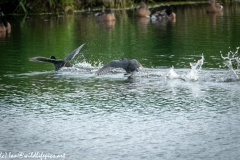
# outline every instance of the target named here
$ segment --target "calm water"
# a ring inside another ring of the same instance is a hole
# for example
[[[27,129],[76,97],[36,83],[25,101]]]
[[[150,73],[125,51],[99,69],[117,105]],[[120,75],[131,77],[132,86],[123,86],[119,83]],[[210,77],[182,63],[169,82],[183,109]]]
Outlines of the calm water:
[[[222,54],[225,58],[230,51],[235,52],[240,45],[240,4],[226,4],[222,13],[218,14],[205,14],[205,4],[200,5],[188,5],[172,6],[178,17],[176,23],[157,23],[147,19],[135,18],[133,10],[115,10],[117,22],[105,24],[96,22],[93,12],[87,13],[77,12],[71,15],[52,15],[8,16],[13,28],[11,34],[0,35],[0,52],[1,59],[0,68],[0,114],[0,159],[16,159],[20,151],[29,156],[32,152],[53,155],[64,155],[62,159],[72,160],[77,159],[198,159],[238,159],[240,155],[240,102],[239,97],[240,93],[237,66],[233,62],[233,69],[229,66],[224,66]],[[99,67],[113,59],[119,59],[123,57],[137,58],[147,71],[138,73],[131,80],[123,76],[124,72],[121,71],[100,76],[94,74]],[[29,57],[40,56],[48,57],[54,55],[58,58],[63,58],[84,42],[84,47],[72,62],[76,66],[55,72],[52,64],[27,61]],[[197,63],[204,55],[204,64],[192,76],[197,77],[195,81],[185,78],[192,73],[190,63]],[[151,8],[153,12],[160,8]],[[174,75],[181,77],[175,80]],[[170,68],[174,65],[174,70]],[[41,159],[36,157],[31,159]]]

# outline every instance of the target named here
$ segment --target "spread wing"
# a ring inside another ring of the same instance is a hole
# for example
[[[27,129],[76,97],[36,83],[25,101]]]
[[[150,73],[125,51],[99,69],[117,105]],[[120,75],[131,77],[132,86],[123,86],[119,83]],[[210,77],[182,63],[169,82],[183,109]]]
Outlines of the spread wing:
[[[55,63],[56,61],[57,60],[53,59],[42,57],[33,57],[28,59],[31,61],[35,61],[46,62]]]
[[[105,65],[96,72],[97,75],[100,75],[105,74],[111,71],[116,68],[121,68],[125,69],[126,68],[126,64],[125,61],[119,60],[114,60],[112,61],[111,61]]]
[[[70,61],[71,60],[77,55],[84,45],[83,43],[81,46],[76,49],[66,57],[63,59],[66,61]]]

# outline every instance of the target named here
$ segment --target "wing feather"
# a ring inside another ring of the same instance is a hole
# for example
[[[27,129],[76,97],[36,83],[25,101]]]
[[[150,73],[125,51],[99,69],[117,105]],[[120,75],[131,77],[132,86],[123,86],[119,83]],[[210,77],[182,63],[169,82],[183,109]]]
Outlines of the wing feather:
[[[116,68],[113,67],[105,67],[107,68],[102,68],[97,71],[97,75],[102,75],[107,73],[113,70],[114,69]]]
[[[33,57],[28,59],[31,61],[35,61],[46,62],[55,63],[56,61],[57,60],[53,59],[42,57]]]
[[[65,61],[69,61],[73,59],[79,52],[85,44],[82,44],[81,46],[74,50],[74,51],[64,58]]]
[[[120,60],[114,60],[112,61],[111,61],[105,65],[96,72],[97,75],[100,75],[105,74],[111,71],[116,68],[121,68],[125,69],[126,67],[126,63],[124,61]]]

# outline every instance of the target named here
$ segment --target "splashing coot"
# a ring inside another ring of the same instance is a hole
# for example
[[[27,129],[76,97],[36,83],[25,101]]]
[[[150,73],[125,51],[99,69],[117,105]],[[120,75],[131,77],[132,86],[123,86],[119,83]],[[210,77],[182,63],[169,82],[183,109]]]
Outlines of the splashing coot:
[[[142,65],[135,59],[131,59],[123,58],[120,60],[113,60],[108,63],[101,68],[96,72],[97,75],[101,75],[109,72],[116,68],[120,68],[124,69],[127,73],[127,74],[131,74],[132,75],[134,71],[137,71],[138,72],[140,68],[143,69]]]
[[[81,46],[76,49],[62,60],[56,60],[55,56],[51,56],[50,58],[40,57],[33,57],[28,60],[33,61],[48,62],[53,63],[56,71],[63,67],[72,67],[72,65],[68,62],[71,60],[76,56],[84,45],[83,43]]]

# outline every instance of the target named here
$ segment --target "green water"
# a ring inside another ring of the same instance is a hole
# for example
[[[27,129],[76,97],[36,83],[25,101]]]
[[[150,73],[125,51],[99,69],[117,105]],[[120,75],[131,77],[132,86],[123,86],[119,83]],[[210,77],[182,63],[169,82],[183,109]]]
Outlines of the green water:
[[[0,68],[0,127],[0,153],[9,157],[9,153],[17,154],[22,151],[26,155],[32,152],[55,154],[65,154],[65,159],[228,159],[236,159],[240,156],[239,99],[239,81],[236,77],[223,62],[221,55],[227,56],[227,52],[234,51],[240,46],[240,4],[234,3],[225,5],[221,14],[206,14],[205,9],[206,4],[196,5],[180,5],[171,7],[177,16],[176,23],[170,22],[165,23],[155,22],[147,18],[142,19],[135,17],[134,10],[114,10],[117,19],[115,23],[98,23],[95,18],[95,12],[76,12],[70,15],[51,15],[47,14],[23,16],[7,16],[13,28],[10,34],[0,34],[0,53],[1,59]],[[140,72],[130,79],[123,76],[124,72],[99,76],[95,76],[95,71],[104,64],[114,59],[120,59],[124,57],[137,59],[145,68],[145,73]],[[85,44],[81,51],[71,62],[75,66],[55,72],[53,64],[28,61],[30,57],[40,56],[47,57],[54,55],[61,60],[84,42]],[[204,62],[197,81],[178,79],[168,79],[169,71],[172,66],[178,75],[184,76],[189,73],[191,69],[190,64],[201,59],[204,55]],[[163,8],[151,8],[152,12]],[[234,63],[234,69],[239,73]]]
[[[220,15],[216,14],[206,14],[205,10],[203,6],[176,6],[177,19],[176,23],[152,23],[147,19],[139,19],[135,17],[132,10],[116,11],[117,20],[111,28],[106,24],[97,24],[93,13],[76,13],[72,15],[43,15],[29,16],[25,18],[21,17],[9,17],[13,26],[12,33],[0,41],[1,57],[4,61],[1,64],[1,68],[5,68],[11,62],[24,67],[23,72],[30,72],[30,67],[36,67],[40,64],[34,64],[28,61],[28,58],[34,56],[41,56],[50,57],[50,55],[56,55],[59,59],[65,56],[82,43],[87,43],[82,52],[84,57],[89,63],[100,62],[105,63],[113,59],[119,59],[123,57],[136,58],[146,67],[160,67],[164,66],[169,67],[173,65],[178,68],[184,68],[189,66],[187,59],[193,60],[198,57],[204,54],[206,59],[205,68],[219,68],[221,61],[220,52],[225,54],[230,50],[235,50],[239,45],[239,30],[239,16],[238,4],[234,4],[224,7],[224,11]],[[41,64],[43,67],[34,70],[48,70],[52,68],[49,65]],[[19,72],[8,67],[8,71]],[[80,61],[83,57],[79,56],[77,60]],[[1,72],[5,73],[6,69],[2,69]],[[158,9],[152,9],[153,12]],[[13,60],[17,57],[18,60]]]

